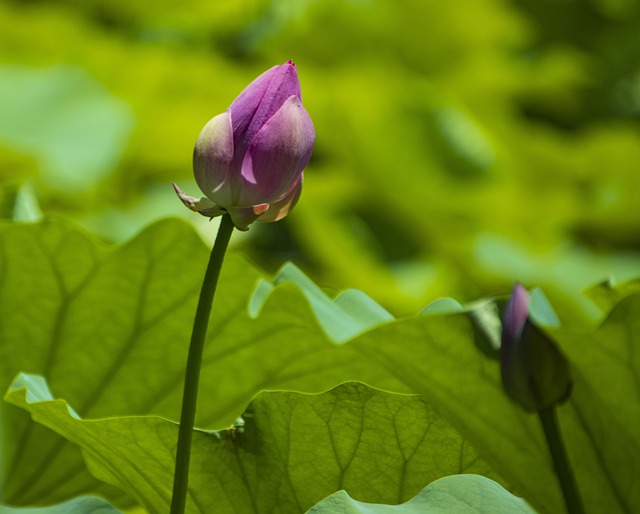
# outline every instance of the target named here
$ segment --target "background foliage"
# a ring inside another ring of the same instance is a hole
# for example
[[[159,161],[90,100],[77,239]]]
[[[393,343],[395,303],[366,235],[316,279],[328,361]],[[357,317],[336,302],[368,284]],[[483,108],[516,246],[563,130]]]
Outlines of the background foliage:
[[[555,303],[565,303],[585,286],[613,275],[620,280],[638,273],[640,157],[640,5],[632,0],[459,0],[453,3],[442,0],[265,0],[160,2],[5,0],[0,3],[0,172],[3,212],[9,216],[19,190],[19,216],[30,217],[40,212],[70,216],[109,240],[122,241],[149,221],[173,214],[190,219],[210,240],[215,228],[183,209],[167,184],[176,180],[191,194],[198,192],[191,176],[190,156],[196,135],[209,118],[226,108],[241,88],[263,69],[291,58],[298,63],[305,103],[317,127],[317,147],[306,176],[304,201],[284,223],[259,226],[233,242],[271,271],[290,258],[326,288],[362,288],[398,315],[414,312],[428,301],[447,294],[465,300],[507,289],[515,279],[543,286]],[[584,301],[570,317],[594,314],[593,306]]]

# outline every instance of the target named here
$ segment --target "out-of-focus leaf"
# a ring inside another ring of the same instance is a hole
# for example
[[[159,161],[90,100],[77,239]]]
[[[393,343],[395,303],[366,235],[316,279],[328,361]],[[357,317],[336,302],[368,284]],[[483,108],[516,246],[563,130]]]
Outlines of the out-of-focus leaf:
[[[536,287],[531,291],[529,308],[531,317],[540,325],[548,327],[556,327],[560,326],[560,321],[552,306],[541,288]]]
[[[277,512],[296,514],[303,512],[334,491],[344,489],[354,496],[377,502],[402,502],[413,496],[427,483],[452,473],[479,472],[491,474],[490,470],[438,414],[418,397],[385,393],[352,382],[320,395],[304,395],[297,393],[262,393],[252,401],[238,426],[226,431],[214,432],[196,431],[193,443],[188,512],[206,514],[213,512],[240,514]],[[169,511],[178,426],[173,423],[154,417],[115,418],[83,422],[65,401],[53,399],[42,377],[20,375],[7,394],[7,400],[29,411],[35,420],[51,428],[81,447],[92,471],[101,478],[124,489],[151,513],[160,514]]]
[[[18,189],[13,206],[12,219],[19,222],[32,222],[40,220],[42,218],[42,214],[33,185],[29,183],[24,184]]]
[[[606,312],[619,302],[624,298],[632,294],[640,292],[640,280],[632,280],[620,283],[614,283],[611,279],[590,287],[585,290],[585,295],[590,298],[602,309]]]
[[[34,508],[15,508],[0,505],[0,514],[120,514],[120,511],[101,498],[87,497],[80,497],[61,504],[48,507]]]
[[[516,514],[534,514],[534,510],[529,507],[526,502],[510,493],[498,484],[485,477],[476,475],[458,475],[442,478],[430,484],[413,498],[407,502],[399,505],[389,505],[365,503],[354,500],[344,491],[340,491],[323,500],[309,510],[307,514],[483,514],[511,513]]]
[[[421,314],[448,314],[460,312],[465,311],[461,304],[454,299],[450,298],[441,298],[431,303],[423,309],[422,308]]]
[[[614,255],[599,255],[579,247],[568,248],[561,246],[542,252],[538,252],[523,244],[517,244],[503,237],[484,234],[476,240],[476,258],[479,265],[485,272],[527,284],[533,284],[541,287],[554,303],[567,306],[581,322],[585,320],[596,321],[602,315],[590,299],[580,295],[582,291],[596,281],[609,276],[614,269],[620,280],[628,280],[638,275],[640,271],[638,256],[631,253]]]
[[[0,67],[0,118],[3,122],[0,126],[0,141],[3,145],[33,156],[38,160],[41,172],[38,180],[49,188],[68,193],[80,193],[95,186],[113,169],[121,155],[133,128],[133,118],[130,109],[121,101],[112,96],[80,69],[67,66],[36,68],[4,65]]]

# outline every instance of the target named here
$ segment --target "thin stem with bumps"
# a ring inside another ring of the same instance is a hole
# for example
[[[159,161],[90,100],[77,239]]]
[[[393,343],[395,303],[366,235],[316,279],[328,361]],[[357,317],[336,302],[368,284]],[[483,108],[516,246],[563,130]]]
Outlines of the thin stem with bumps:
[[[222,218],[214,246],[213,246],[203,282],[194,321],[186,368],[176,459],[172,499],[170,514],[184,514],[186,506],[192,438],[195,420],[199,380],[204,346],[213,302],[222,265],[234,226],[229,214],[225,214]]]

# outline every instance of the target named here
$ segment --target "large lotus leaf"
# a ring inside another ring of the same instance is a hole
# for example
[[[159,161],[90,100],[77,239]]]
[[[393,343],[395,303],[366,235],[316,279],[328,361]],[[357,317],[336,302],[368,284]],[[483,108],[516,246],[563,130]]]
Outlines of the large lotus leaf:
[[[353,499],[344,491],[340,491],[323,500],[309,510],[307,514],[484,514],[508,513],[513,514],[534,514],[533,510],[528,506],[526,502],[510,493],[497,483],[485,477],[476,475],[456,475],[440,479],[430,484],[408,502],[398,505],[373,504],[360,502]]]
[[[233,255],[225,262],[205,356],[198,426],[218,429],[231,424],[256,392],[265,389],[284,389],[318,393],[346,380],[358,380],[383,389],[422,394],[474,446],[486,461],[538,510],[551,513],[562,509],[562,501],[537,419],[521,411],[503,395],[496,353],[485,342],[491,342],[490,305],[483,307],[484,331],[477,330],[479,315],[469,312],[424,315],[390,322],[366,331],[345,344],[335,345],[322,331],[309,304],[315,300],[291,282],[274,287],[255,319],[248,313],[247,302],[261,277],[259,273]],[[68,400],[83,417],[136,414],[157,414],[176,420],[182,377],[182,369],[196,293],[206,257],[205,248],[185,225],[171,221],[152,226],[127,245],[103,257],[96,248],[73,230],[54,223],[8,229],[3,233],[4,271],[0,305],[2,316],[0,354],[8,370],[7,380],[21,369],[45,374],[56,394]],[[625,376],[603,361],[595,371],[591,362],[580,368],[573,400],[561,408],[561,420],[572,458],[582,460],[577,473],[590,512],[624,512],[625,504],[638,509],[633,493],[638,476],[633,465],[640,457],[614,416],[612,404],[585,418],[575,406],[604,383],[618,391]],[[19,484],[28,484],[43,494],[57,481],[64,483],[66,494],[82,494],[88,486],[80,461],[50,459],[49,451],[60,452],[59,440],[38,431],[37,439],[26,431],[22,446],[33,451],[9,477],[12,490]],[[625,311],[614,311],[601,329],[624,344],[626,333],[637,329],[626,318]],[[625,455],[624,465],[613,475],[603,454]],[[45,369],[39,356],[43,349],[51,351],[51,365]],[[33,476],[26,483],[23,468],[33,465]],[[22,351],[22,342],[35,340],[29,353]],[[55,289],[63,277],[73,289]],[[94,273],[82,272],[91,268],[91,258],[97,259]],[[583,331],[568,343],[585,340]],[[71,479],[69,469],[78,473],[78,484]]]
[[[558,512],[562,507],[559,493],[536,417],[522,413],[519,408],[507,401],[501,387],[498,363],[490,354],[478,352],[473,346],[469,323],[472,313],[401,320],[364,334],[347,345],[368,357],[355,360],[366,363],[370,368],[357,375],[358,379],[375,384],[374,375],[380,377],[382,373],[372,370],[371,362],[378,362],[390,375],[395,373],[410,389],[429,398],[443,415],[474,445],[485,459],[541,512]],[[575,382],[572,400],[559,408],[560,419],[587,512],[634,512],[640,508],[640,474],[637,469],[640,458],[640,433],[633,429],[640,425],[640,403],[637,392],[637,378],[640,374],[640,362],[637,351],[640,328],[640,294],[627,297],[612,310],[602,325],[596,329],[575,331],[548,329],[558,340],[569,357],[574,371]],[[394,341],[393,345],[380,344],[383,340]]]
[[[640,294],[636,293],[625,297],[609,314],[604,323],[596,330],[584,333],[557,331],[553,333],[572,363],[575,385],[572,400],[567,409],[561,409],[560,414],[568,433],[566,439],[576,468],[591,472],[578,474],[579,486],[586,491],[597,490],[599,494],[600,511],[611,510],[611,506],[616,505],[616,512],[637,512],[640,506],[640,409]]]
[[[111,171],[121,155],[133,128],[133,117],[131,111],[125,103],[114,97],[81,69],[68,66],[44,67],[30,67],[11,65],[0,66],[0,118],[3,122],[0,126],[0,144],[36,158],[42,173],[38,181],[51,189],[78,193],[94,187]]]
[[[94,497],[80,497],[61,504],[48,507],[32,508],[13,508],[0,505],[0,514],[120,514],[120,511],[115,508],[103,499]]]
[[[640,280],[636,279],[615,284],[612,280],[604,281],[589,288],[585,291],[585,295],[592,299],[600,308],[606,311],[610,310],[615,304],[625,297],[635,293],[640,292]]]
[[[178,418],[184,363],[198,291],[208,251],[188,224],[174,220],[153,225],[127,244],[110,252],[82,231],[55,220],[33,225],[0,225],[0,388],[4,390],[19,371],[44,374],[61,396],[71,401],[79,413],[86,416],[156,414],[174,419]],[[391,317],[362,293],[341,296],[334,304],[290,264],[276,280],[287,282],[295,304],[271,313],[269,320],[251,318],[247,305],[254,289],[258,299],[260,274],[240,258],[230,254],[225,263],[206,350],[201,389],[200,426],[219,428],[230,425],[257,391],[285,382],[293,389],[320,391],[349,378],[337,371],[332,379],[305,377],[306,368],[291,374],[286,370],[293,362],[315,371],[314,352],[331,349],[306,302],[312,301],[326,326],[336,326],[353,335]],[[5,448],[0,466],[0,481],[5,502],[27,504],[61,501],[96,489],[97,483],[86,473],[79,452],[11,407],[1,405]]]
[[[413,496],[427,483],[453,473],[490,473],[490,469],[436,411],[417,396],[386,393],[350,382],[321,395],[275,392],[263,392],[253,400],[236,427],[223,431],[196,431],[194,435],[188,513],[301,513],[336,490],[344,489],[356,497],[384,503],[402,502]],[[155,417],[129,417],[82,421],[64,400],[53,400],[42,377],[20,374],[7,395],[8,401],[28,410],[35,419],[82,447],[90,467],[97,476],[126,490],[151,513],[164,513],[169,511],[177,430],[177,424]]]
[[[39,225],[2,225],[0,268],[2,279],[0,287],[0,381],[5,387],[21,370],[43,373],[59,386],[64,395],[75,400],[78,409],[107,414],[134,407],[128,402],[117,404],[132,383],[139,381],[141,370],[156,366],[156,359],[163,355],[163,343],[176,338],[175,352],[183,342],[175,334],[174,320],[185,319],[183,330],[188,330],[189,307],[188,294],[197,291],[196,271],[184,273],[184,263],[189,261],[190,249],[205,251],[192,233],[175,224],[166,224],[160,234],[152,229],[131,245],[121,248],[117,256],[109,253],[84,233],[58,222],[46,222]],[[18,411],[5,404],[2,411],[5,448],[2,463],[4,500],[11,503],[33,504],[58,502],[96,489],[96,482],[86,471],[77,449],[32,423]],[[143,375],[149,386],[153,387],[152,377],[160,372]],[[158,344],[155,352],[148,351],[155,340]],[[100,397],[106,393],[108,399],[103,402]]]
[[[502,390],[498,360],[486,348],[486,334],[478,331],[478,315],[474,310],[455,314],[423,316],[400,320],[370,330],[327,354],[315,353],[320,365],[315,371],[308,367],[306,377],[327,375],[327,381],[338,370],[346,376],[388,389],[417,392],[434,403],[438,409],[478,450],[486,460],[541,512],[558,512],[562,507],[562,500],[537,418],[525,413],[507,399]],[[637,442],[628,435],[637,422],[629,415],[623,418],[621,413],[634,411],[639,403],[622,392],[631,389],[633,376],[640,374],[637,361],[630,358],[636,345],[633,335],[639,333],[636,310],[640,309],[640,294],[628,298],[615,308],[601,327],[590,332],[586,330],[557,332],[564,346],[571,345],[577,366],[573,400],[560,408],[561,422],[569,445],[571,458],[576,461],[576,472],[588,513],[636,511],[640,506],[637,493],[640,477],[636,470],[640,457]],[[295,291],[281,288],[275,291],[263,313],[263,323],[295,301]],[[580,366],[578,357],[586,341],[592,341],[592,349],[581,356],[609,352],[607,339],[616,338],[620,352],[609,359],[592,358]],[[601,391],[603,382],[607,384],[607,393],[593,411],[589,411],[591,391]],[[556,323],[540,297],[538,317]],[[616,358],[628,366],[624,374],[609,362]],[[617,414],[613,413],[621,403],[625,403]],[[481,305],[482,311],[489,312],[487,305]],[[299,361],[292,369],[305,366]],[[292,387],[296,385],[284,382],[281,386]]]

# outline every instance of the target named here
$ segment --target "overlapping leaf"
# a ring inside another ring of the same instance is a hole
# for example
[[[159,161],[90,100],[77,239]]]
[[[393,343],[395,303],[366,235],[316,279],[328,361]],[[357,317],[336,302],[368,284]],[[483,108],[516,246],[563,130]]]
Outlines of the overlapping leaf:
[[[511,494],[498,484],[484,477],[475,475],[457,475],[440,479],[430,484],[417,495],[406,503],[396,506],[365,503],[354,500],[344,491],[338,492],[325,499],[308,511],[308,514],[462,514],[497,513],[522,514],[533,514],[534,512],[523,500]]]
[[[103,499],[92,497],[80,497],[61,504],[48,507],[32,508],[15,508],[0,506],[0,514],[120,514],[120,511],[116,509]]]
[[[554,335],[572,362],[574,379],[576,383],[571,404],[560,412],[569,433],[567,443],[576,467],[580,470],[590,470],[578,474],[579,486],[586,491],[598,490],[597,509],[602,512],[615,505],[619,512],[636,512],[640,506],[640,429],[640,362],[640,294],[636,293],[624,298],[624,291],[620,290],[621,300],[598,329],[584,333],[572,333],[557,331]]]
[[[323,299],[290,282],[277,285],[266,300],[260,293],[253,299],[263,308],[249,311],[247,305],[261,275],[241,260],[231,256],[225,264],[206,351],[198,425],[212,429],[231,425],[257,391],[271,388],[319,393],[350,379],[393,391],[418,393],[438,410],[500,475],[541,512],[560,512],[562,503],[537,419],[521,412],[505,398],[500,384],[498,364],[483,331],[477,328],[482,318],[473,312],[434,313],[372,326],[384,319],[369,308],[367,331],[338,346],[323,332],[313,313],[322,311]],[[6,384],[19,370],[45,374],[57,396],[65,398],[84,417],[155,414],[176,420],[183,362],[198,285],[207,252],[188,227],[172,220],[151,227],[126,246],[108,254],[73,229],[51,222],[40,226],[7,228],[2,232],[0,350]],[[577,371],[574,399],[560,411],[572,458],[579,462],[577,477],[590,512],[622,512],[638,510],[637,436],[631,430],[638,417],[624,391],[631,391],[640,372],[634,351],[639,327],[631,320],[640,303],[638,294],[624,300],[597,331],[583,334],[556,332]],[[57,438],[30,426],[13,411],[5,420],[10,440],[19,442],[8,456],[12,464],[5,494],[14,501],[37,502],[54,490],[60,499],[93,490],[95,483],[83,470],[81,458]]]
[[[491,470],[436,411],[418,397],[385,393],[351,382],[319,396],[295,393],[262,393],[251,402],[240,426],[221,432],[196,431],[194,440],[188,511],[193,514],[301,513],[336,490],[344,489],[354,496],[376,502],[399,503],[413,496],[427,483],[446,475],[466,472],[491,474]],[[152,514],[168,512],[171,500],[171,490],[178,426],[156,417],[126,417],[82,422],[64,401],[53,399],[41,377],[20,374],[7,396],[9,401],[30,411],[35,419],[82,447],[91,468],[97,476],[125,490]]]

